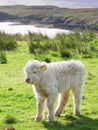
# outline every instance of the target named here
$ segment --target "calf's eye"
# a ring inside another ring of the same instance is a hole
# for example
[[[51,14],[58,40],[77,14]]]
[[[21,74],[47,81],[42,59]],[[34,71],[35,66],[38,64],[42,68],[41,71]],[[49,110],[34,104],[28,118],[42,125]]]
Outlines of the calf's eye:
[[[35,73],[36,73],[36,71],[32,72]]]

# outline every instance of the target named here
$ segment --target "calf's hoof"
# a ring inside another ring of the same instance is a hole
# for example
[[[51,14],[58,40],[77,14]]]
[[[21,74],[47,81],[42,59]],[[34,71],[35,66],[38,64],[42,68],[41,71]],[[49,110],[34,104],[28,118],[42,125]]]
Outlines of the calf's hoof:
[[[54,122],[54,117],[48,117],[48,119],[50,123]]]
[[[55,114],[55,116],[59,117],[60,116],[60,112],[58,111],[56,111]]]
[[[35,120],[33,121],[38,122],[42,120],[42,116],[36,116]]]

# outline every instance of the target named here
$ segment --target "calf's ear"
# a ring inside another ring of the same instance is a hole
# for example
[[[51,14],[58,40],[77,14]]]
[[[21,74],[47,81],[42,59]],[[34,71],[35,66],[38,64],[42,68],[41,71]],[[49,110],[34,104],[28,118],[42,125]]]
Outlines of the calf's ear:
[[[48,68],[46,64],[42,64],[40,67],[40,68],[42,71],[46,71]]]

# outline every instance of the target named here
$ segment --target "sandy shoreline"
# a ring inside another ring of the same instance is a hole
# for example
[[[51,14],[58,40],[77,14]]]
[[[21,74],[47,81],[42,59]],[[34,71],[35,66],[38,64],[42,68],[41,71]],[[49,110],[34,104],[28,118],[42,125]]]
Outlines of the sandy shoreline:
[[[66,28],[62,28],[62,27],[56,25],[56,26],[53,24],[41,23],[43,22],[36,21],[32,20],[34,21],[27,21],[13,20],[0,20],[0,22],[10,22],[8,23],[12,22],[16,24],[14,25],[32,25],[36,27],[43,28],[55,28],[62,29],[66,30]],[[68,28],[67,27],[67,29],[68,29]]]

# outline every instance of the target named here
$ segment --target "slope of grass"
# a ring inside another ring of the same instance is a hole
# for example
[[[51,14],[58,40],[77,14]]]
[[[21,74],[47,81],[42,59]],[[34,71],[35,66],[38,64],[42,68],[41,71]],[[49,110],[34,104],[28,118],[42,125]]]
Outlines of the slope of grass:
[[[12,51],[8,51],[6,52],[8,61],[7,64],[0,64],[0,130],[6,130],[6,128],[13,127],[17,130],[65,130],[63,129],[70,130],[97,130],[98,128],[98,91],[97,93],[98,87],[98,58],[88,59],[80,59],[85,65],[85,82],[83,90],[83,100],[81,105],[81,109],[82,115],[79,117],[72,115],[73,107],[72,95],[66,108],[62,114],[61,117],[55,117],[55,122],[53,123],[48,123],[47,118],[47,110],[45,113],[45,119],[41,122],[36,123],[34,120],[36,113],[36,102],[34,94],[32,90],[31,86],[24,83],[24,77],[23,68],[26,62],[30,59],[34,59],[34,55],[29,53],[28,47],[26,42],[22,41],[23,42],[18,42],[18,46],[16,50]],[[56,60],[60,60],[59,58]]]

